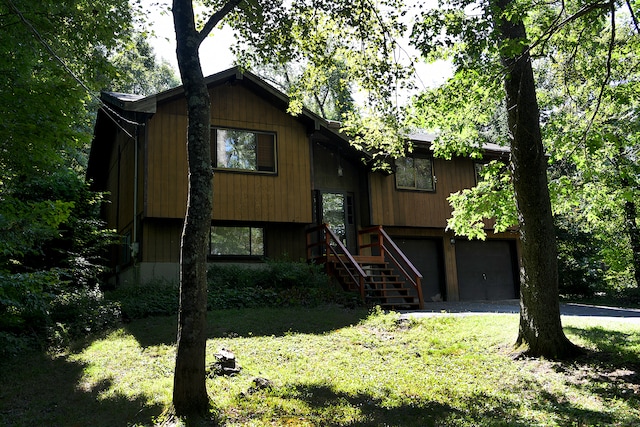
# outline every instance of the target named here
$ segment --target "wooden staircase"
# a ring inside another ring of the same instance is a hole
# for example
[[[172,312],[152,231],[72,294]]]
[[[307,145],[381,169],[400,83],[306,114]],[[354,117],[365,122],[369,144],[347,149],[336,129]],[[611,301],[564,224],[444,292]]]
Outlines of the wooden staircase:
[[[328,274],[335,278],[345,290],[359,292],[362,300],[373,306],[378,305],[385,309],[423,309],[421,286],[422,276],[384,231],[381,226],[359,231],[359,247],[361,252],[368,252],[368,255],[352,255],[327,225],[323,224],[308,230],[307,239],[308,257],[310,261],[324,264]]]

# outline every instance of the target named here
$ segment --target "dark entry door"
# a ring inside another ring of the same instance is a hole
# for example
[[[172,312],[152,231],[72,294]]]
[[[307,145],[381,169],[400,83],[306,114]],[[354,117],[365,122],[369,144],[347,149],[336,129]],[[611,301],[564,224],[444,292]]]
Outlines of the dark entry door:
[[[460,300],[489,300],[512,299],[517,297],[517,290],[515,274],[515,252],[514,243],[510,241],[471,241],[457,240],[455,244],[457,270]]]
[[[327,224],[338,237],[351,253],[355,254],[357,249],[357,243],[354,210],[354,198],[352,194],[339,192],[321,192],[322,222]]]

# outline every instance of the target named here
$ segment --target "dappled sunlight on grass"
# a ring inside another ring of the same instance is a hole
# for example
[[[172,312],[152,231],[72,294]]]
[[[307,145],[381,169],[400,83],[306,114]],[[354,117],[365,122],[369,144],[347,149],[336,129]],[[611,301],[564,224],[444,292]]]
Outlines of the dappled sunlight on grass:
[[[232,426],[457,426],[543,426],[634,425],[640,418],[640,383],[637,370],[640,341],[640,326],[618,323],[601,326],[583,318],[565,321],[568,336],[595,351],[577,361],[565,363],[534,359],[514,359],[511,349],[517,335],[518,315],[498,315],[401,319],[397,313],[368,312],[332,307],[312,309],[233,310],[210,313],[207,364],[214,363],[214,354],[222,347],[234,352],[242,371],[236,376],[212,376],[206,380],[212,403],[225,425]],[[1,366],[13,392],[0,391],[0,425],[69,425],[152,425],[170,405],[175,351],[175,317],[142,319],[57,357],[34,353],[26,363],[16,361]],[[266,378],[268,386],[256,387],[256,378]]]
[[[2,372],[2,387],[0,387],[0,426],[112,426],[147,422],[161,413],[165,406],[160,402],[153,402],[140,389],[134,393],[124,393],[120,391],[119,377],[79,358],[62,354],[54,355],[39,353],[32,353],[21,357],[13,363],[9,361],[0,365]],[[113,359],[120,357],[120,353],[108,351]],[[87,380],[90,375],[93,379]]]
[[[170,402],[173,379],[173,367],[176,349],[172,346],[160,345],[144,348],[139,344],[134,336],[127,333],[122,329],[113,332],[103,339],[94,342],[81,352],[69,356],[68,361],[81,363],[85,366],[78,385],[80,389],[92,389],[97,384],[107,381],[111,382],[110,387],[103,387],[98,394],[98,399],[109,399],[116,395],[120,395],[132,399],[144,399],[146,404],[167,406]]]

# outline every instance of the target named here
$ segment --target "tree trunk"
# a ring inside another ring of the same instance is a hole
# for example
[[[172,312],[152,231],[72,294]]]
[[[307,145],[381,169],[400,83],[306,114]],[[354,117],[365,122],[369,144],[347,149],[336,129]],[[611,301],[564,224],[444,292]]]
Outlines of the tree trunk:
[[[626,231],[629,237],[632,251],[632,255],[635,283],[636,281],[636,287],[640,287],[640,230],[637,225],[637,206],[635,202],[630,200],[625,200],[624,207],[625,217],[624,222]],[[624,178],[622,183],[623,189],[631,189],[628,178]]]
[[[552,213],[546,172],[547,164],[540,130],[539,113],[532,67],[527,45],[517,49],[526,38],[525,26],[521,20],[513,22],[503,17],[503,13],[514,0],[492,0],[492,11],[501,47],[501,58],[506,74],[504,83],[511,144],[511,165],[519,222],[522,254],[519,333],[516,344],[525,348],[528,355],[552,358],[564,358],[575,354],[578,349],[566,338],[561,325],[559,303],[557,253]]]
[[[210,408],[205,382],[206,310],[207,297],[206,264],[208,234],[210,230],[213,194],[210,152],[210,99],[203,75],[198,53],[201,40],[195,29],[194,18],[191,0],[173,0],[173,13],[176,32],[178,62],[187,102],[188,116],[187,144],[188,166],[188,200],[181,241],[180,266],[180,302],[178,328],[176,365],[174,376],[173,404],[177,415],[182,416],[205,415]]]

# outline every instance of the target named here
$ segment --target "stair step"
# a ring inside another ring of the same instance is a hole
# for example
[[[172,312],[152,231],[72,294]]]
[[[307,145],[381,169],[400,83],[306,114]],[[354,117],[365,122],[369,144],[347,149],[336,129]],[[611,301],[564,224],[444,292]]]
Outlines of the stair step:
[[[367,275],[365,283],[365,300],[370,304],[377,305],[385,309],[417,309],[420,305],[415,290],[386,263],[374,262],[362,262],[361,260],[360,265]],[[360,292],[359,286],[353,282],[352,276],[358,279],[358,274],[355,267],[344,267],[340,264],[332,263],[331,267],[333,274],[346,291]]]

